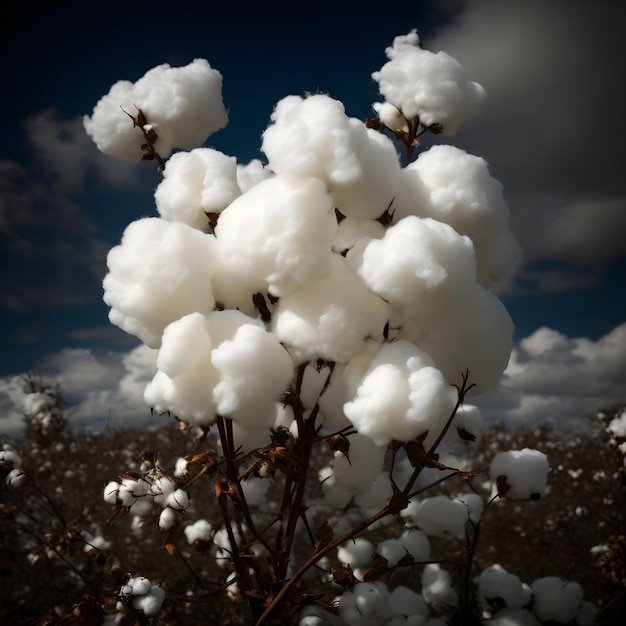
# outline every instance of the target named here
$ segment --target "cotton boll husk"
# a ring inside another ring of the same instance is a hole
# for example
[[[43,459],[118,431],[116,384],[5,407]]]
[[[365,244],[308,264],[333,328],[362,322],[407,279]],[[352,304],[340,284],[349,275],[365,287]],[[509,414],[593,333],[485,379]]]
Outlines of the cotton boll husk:
[[[495,481],[501,476],[505,476],[510,488],[502,495],[506,498],[513,500],[521,500],[542,497],[545,493],[549,468],[548,460],[545,454],[537,450],[525,448],[524,449],[499,452],[492,460],[489,470],[490,478]]]
[[[532,611],[542,623],[551,620],[564,624],[572,622],[580,610],[584,595],[582,587],[577,583],[572,581],[568,582],[554,576],[550,576],[536,579],[531,585],[533,597]]]
[[[271,116],[272,124],[264,131],[262,149],[268,158],[270,168],[276,172],[302,178],[315,177],[327,184],[335,199],[335,205],[344,215],[359,218],[376,218],[382,215],[394,196],[401,170],[396,150],[390,139],[380,133],[366,128],[362,121],[346,116],[343,103],[321,94],[306,97],[288,96],[279,102]]]
[[[499,598],[503,600],[507,608],[512,609],[520,609],[529,604],[532,594],[529,587],[525,586],[518,577],[508,572],[499,564],[495,564],[483,570],[479,576],[474,579],[478,589],[478,597],[482,607],[486,610],[491,606],[490,601]]]
[[[275,175],[273,171],[267,167],[258,159],[253,159],[246,164],[237,163],[236,176],[237,183],[242,193],[246,193],[250,189],[260,182]]]
[[[345,363],[364,349],[366,340],[371,338],[382,341],[384,328],[388,318],[387,306],[382,299],[367,288],[359,278],[347,266],[344,257],[334,254],[330,258],[329,271],[281,298],[274,311],[271,328],[281,342],[285,344],[298,362],[320,359]]]
[[[337,230],[333,201],[324,184],[315,178],[295,179],[279,175],[260,182],[229,205],[220,215],[215,231],[220,256],[228,267],[228,274],[248,287],[250,294],[269,291],[273,296],[281,296],[305,284],[313,278],[325,272],[329,263],[333,240]]]
[[[215,307],[215,301],[211,284],[217,261],[214,238],[182,223],[171,222],[157,218],[144,218],[131,223],[125,230],[120,244],[111,249],[107,257],[108,273],[103,280],[104,302],[110,307],[109,320],[127,332],[138,337],[151,348],[160,347],[162,330],[170,323],[192,312],[208,313]]]
[[[418,525],[426,534],[436,537],[453,537],[461,539],[465,536],[465,526],[469,518],[468,507],[458,500],[452,499],[444,495],[423,499],[416,510],[416,521]]]
[[[208,212],[218,214],[242,193],[237,182],[237,166],[236,159],[211,148],[198,148],[188,152],[180,152],[170,156],[163,173],[163,178],[157,187],[154,195],[157,209],[163,219],[182,222],[196,229],[207,231],[209,226]]]
[[[403,340],[392,343],[383,344],[372,361],[356,392],[356,396],[344,405],[344,413],[360,433],[369,437],[379,446],[385,446],[392,440],[407,441],[430,431],[438,431],[449,416],[456,402],[455,394],[433,362],[429,355],[409,342]]]
[[[142,145],[146,141],[141,129],[134,127],[129,115],[137,116],[138,110],[142,111],[150,125],[154,128],[158,137],[154,145],[157,153],[164,158],[175,148],[187,150],[200,146],[212,134],[228,124],[228,115],[222,100],[222,76],[220,72],[212,68],[205,59],[194,59],[192,63],[182,67],[172,67],[168,64],[163,64],[151,69],[134,84],[128,81],[118,81],[104,97],[96,104],[91,117],[85,116],[83,121],[85,129],[102,152],[123,160],[139,161],[142,157]]]
[[[368,242],[372,239],[379,239],[383,237],[385,233],[385,227],[378,220],[350,218],[346,217],[339,222],[337,234],[333,243],[333,250],[338,253],[344,255],[358,242],[362,240]]]
[[[453,135],[463,123],[477,112],[484,98],[484,89],[477,83],[468,80],[464,70],[458,61],[443,51],[435,53],[419,47],[419,37],[414,29],[407,35],[395,37],[392,46],[386,49],[386,54],[389,60],[380,70],[372,73],[372,78],[379,83],[379,92],[407,118],[412,119],[418,116],[422,126],[429,127],[434,124],[440,125],[444,134]]]
[[[333,460],[332,465],[335,478],[337,484],[355,494],[367,492],[372,486],[379,472],[383,467],[386,448],[378,445],[369,437],[356,433],[349,436],[350,447],[348,453],[349,459],[344,456],[337,457]]]
[[[424,568],[421,579],[422,589],[422,595],[425,601],[435,609],[449,607],[456,607],[458,603],[458,595],[452,584],[452,579],[449,573],[441,568],[438,564],[427,564]]]
[[[264,327],[256,324],[257,320],[246,319],[253,323],[246,322],[236,331],[232,338],[224,341],[213,350],[211,357],[212,364],[219,371],[219,381],[213,389],[213,399],[218,413],[225,417],[229,417],[244,427],[259,429],[273,425],[276,415],[276,404],[292,378],[294,364],[289,354],[279,342],[276,336],[266,331]]]
[[[445,310],[456,290],[467,284],[474,284],[476,280],[474,251],[471,239],[458,234],[451,226],[429,218],[422,219],[415,216],[407,216],[389,228],[382,239],[373,239],[364,247],[358,244],[350,250],[346,257],[351,268],[359,274],[369,288],[379,295],[399,311],[409,310],[413,313],[422,310],[437,312]]]
[[[483,158],[469,154],[463,150],[449,145],[435,145],[420,154],[416,160],[403,170],[404,183],[409,178],[417,178],[418,182],[409,185],[414,189],[418,187],[420,191],[416,208],[420,217],[430,217],[450,225],[460,234],[469,236],[473,242],[476,253],[477,275],[480,283],[488,287],[511,274],[521,257],[521,249],[510,230],[509,210],[504,198],[502,184],[490,175],[487,163]],[[428,200],[424,202],[424,191]]]

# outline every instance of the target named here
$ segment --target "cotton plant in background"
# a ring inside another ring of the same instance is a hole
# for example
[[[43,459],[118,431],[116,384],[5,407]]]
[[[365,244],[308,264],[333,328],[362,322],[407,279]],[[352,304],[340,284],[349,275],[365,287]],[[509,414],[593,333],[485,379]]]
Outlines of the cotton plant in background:
[[[494,567],[470,581],[481,518],[497,499],[524,500],[546,495],[548,457],[535,450],[500,452],[489,467],[490,490],[433,496],[423,493],[455,475],[469,485],[474,476],[453,453],[481,436],[480,411],[468,402],[469,394],[494,389],[507,365],[512,347],[513,321],[491,289],[512,274],[520,257],[500,183],[491,176],[484,160],[445,143],[415,154],[422,133],[450,136],[479,109],[485,93],[450,55],[423,50],[416,30],[394,39],[382,68],[372,74],[383,100],[372,105],[378,117],[364,122],[349,116],[343,104],[329,95],[286,96],[276,104],[260,143],[267,162],[237,163],[237,159],[203,144],[229,120],[221,95],[222,75],[201,58],[182,68],[159,65],[135,83],[120,80],[84,120],[86,130],[102,152],[126,160],[155,160],[163,176],[154,193],[157,217],[144,217],[128,225],[119,244],[109,252],[103,285],[110,321],[158,351],[156,374],[143,393],[146,404],[156,413],[169,413],[202,442],[212,435],[216,447],[179,460],[171,477],[155,463],[106,485],[103,499],[115,507],[114,522],[144,501],[158,505],[158,528],[170,538],[193,508],[192,491],[209,479],[224,523],[218,529],[205,519],[189,520],[183,533],[189,546],[213,552],[232,600],[246,598],[252,621],[259,625],[284,613],[313,567],[326,562],[335,599],[326,606],[312,595],[300,613],[299,624],[435,624],[472,612],[470,582],[476,586],[484,605],[492,593],[505,594],[508,610],[528,610],[528,590]],[[164,590],[146,579],[131,578],[119,593],[120,600],[149,616],[158,615]],[[461,590],[446,567],[430,562],[429,536],[467,545]],[[387,586],[382,576],[409,564],[422,566],[419,589]],[[391,520],[401,521],[400,531],[374,545],[360,535],[365,531],[392,529]],[[575,619],[581,606],[572,600],[566,615]],[[536,618],[556,619],[549,607]]]

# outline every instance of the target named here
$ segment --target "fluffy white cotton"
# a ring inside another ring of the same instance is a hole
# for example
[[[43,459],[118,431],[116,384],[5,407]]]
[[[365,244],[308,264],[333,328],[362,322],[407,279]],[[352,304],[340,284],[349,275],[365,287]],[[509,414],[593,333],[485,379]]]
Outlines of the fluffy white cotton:
[[[527,609],[512,609],[504,608],[497,612],[491,619],[484,621],[484,624],[491,626],[539,626],[541,624],[533,614]]]
[[[390,594],[390,607],[393,615],[400,617],[421,616],[426,619],[429,612],[426,603],[421,595],[405,586],[399,585],[392,590]],[[412,624],[410,621],[400,623]],[[416,621],[416,624],[424,623]]]
[[[491,479],[495,481],[500,477],[505,477],[509,488],[505,491],[500,490],[503,497],[513,500],[522,500],[532,498],[541,498],[545,493],[547,482],[547,476],[549,468],[548,460],[545,454],[537,450],[525,448],[524,449],[499,452],[492,460],[489,471]]]
[[[373,583],[363,582],[357,583],[350,591],[346,591],[340,598],[339,607],[339,614],[344,623],[354,626],[378,626],[385,623],[391,615],[391,609],[389,601],[389,591],[384,583],[378,581]]]
[[[532,611],[542,623],[551,620],[564,624],[572,622],[580,610],[584,594],[580,585],[575,582],[568,582],[553,576],[548,576],[534,581],[531,585],[533,597]]]
[[[210,542],[213,532],[213,528],[209,521],[205,519],[199,519],[192,524],[185,526],[184,533],[187,541],[189,545],[199,542]]]
[[[158,213],[166,220],[181,222],[198,229],[207,231],[209,223],[207,213],[218,214],[236,198],[241,194],[237,179],[237,166],[236,159],[211,148],[197,148],[189,152],[180,152],[171,156],[165,167],[162,180],[157,187],[154,195]]]
[[[456,499],[452,499],[445,495],[423,499],[417,507],[415,520],[422,531],[431,536],[438,537],[451,537],[462,539],[465,535],[465,527],[469,517],[468,507],[462,502]]]
[[[520,609],[529,604],[532,594],[530,588],[526,585],[516,576],[508,572],[498,563],[484,569],[474,581],[477,585],[479,602],[485,610],[492,606],[491,602],[497,599],[502,600],[507,608],[512,609]]]
[[[216,276],[216,290],[220,301],[230,306],[233,300],[237,300],[244,286],[250,294],[269,291],[273,296],[282,296],[326,271],[337,227],[332,199],[323,183],[314,178],[298,179],[276,176],[260,182],[238,198],[221,213],[215,231],[219,252],[224,264]],[[236,292],[232,291],[233,282],[240,286]]]
[[[293,362],[289,354],[279,342],[276,336],[266,331],[265,327],[247,322],[242,324],[232,337],[222,342],[211,354],[212,365],[219,371],[219,380],[212,393],[218,414],[232,418],[242,427],[256,429],[273,426],[276,414],[275,405],[288,385],[293,375]]]
[[[338,253],[345,255],[355,244],[364,240],[368,242],[373,239],[379,239],[383,237],[385,233],[385,228],[381,222],[369,219],[345,218],[339,223],[337,233],[333,245],[333,250]]]
[[[399,539],[406,552],[411,555],[416,562],[424,562],[429,559],[431,552],[430,542],[427,535],[421,531],[416,529],[408,529],[403,532]]]
[[[263,180],[274,176],[274,172],[267,167],[258,159],[253,159],[246,164],[237,163],[237,183],[242,193],[246,193],[250,189]]]
[[[455,394],[433,362],[429,355],[407,341],[383,344],[374,358],[359,385],[354,399],[344,405],[344,413],[360,433],[372,438],[375,443],[382,446],[388,444],[391,440],[408,441],[431,430],[436,431],[443,427],[455,404]]]
[[[398,204],[397,218],[409,212],[422,217],[430,217],[449,224],[460,234],[469,236],[474,245],[477,265],[477,275],[480,283],[488,287],[508,277],[516,267],[521,257],[521,249],[510,229],[510,218],[501,183],[491,176],[487,164],[483,158],[469,154],[462,149],[449,145],[435,145],[423,152],[402,173],[403,183],[411,189],[412,195],[406,194],[413,200]]]
[[[380,70],[373,73],[372,78],[379,83],[379,91],[386,101],[396,107],[408,119],[419,117],[420,124],[426,128],[437,124],[446,135],[454,134],[463,123],[477,112],[484,98],[484,89],[478,83],[469,81],[463,68],[458,61],[443,51],[435,53],[421,48],[418,33],[414,30],[407,35],[394,37],[392,46],[387,48],[385,52],[389,60]]]
[[[142,158],[143,150],[141,145],[147,142],[141,128],[135,127],[129,115],[136,117],[140,109],[148,125],[158,135],[153,147],[163,159],[175,148],[187,150],[200,146],[211,134],[226,126],[228,115],[222,100],[222,75],[203,59],[197,59],[183,67],[173,68],[164,63],[150,70],[134,84],[129,81],[119,81],[112,86],[108,94],[102,97],[96,105],[91,117],[85,116],[83,122],[86,131],[103,153],[124,160],[137,161]]]
[[[396,150],[390,139],[381,133],[366,128],[362,121],[347,116],[342,103],[321,93],[303,98],[299,96],[288,96],[277,104],[271,118],[273,123],[264,131],[262,148],[268,158],[270,168],[278,173],[302,178],[315,176],[327,185],[335,200],[335,205],[344,215],[363,219],[376,218],[382,215],[395,196],[401,170]]]
[[[421,579],[422,587],[422,594],[425,601],[436,609],[443,609],[457,606],[458,602],[458,595],[453,586],[452,579],[449,573],[441,568],[438,564],[427,564],[424,568]]]
[[[154,348],[159,347],[163,330],[168,324],[191,312],[208,313],[215,305],[211,281],[216,265],[215,239],[182,223],[168,221],[157,218],[144,218],[131,223],[125,230],[120,244],[111,249],[107,257],[108,273],[103,280],[104,302],[111,307],[109,314],[110,321],[127,332],[137,336],[148,346]]]
[[[407,120],[401,112],[393,105],[387,102],[375,102],[372,106],[379,118],[387,128],[393,131],[397,131],[408,132],[409,128]]]
[[[383,467],[386,449],[385,447],[377,445],[372,439],[365,435],[356,433],[349,436],[350,448],[347,456],[338,456],[332,461],[333,472],[336,484],[354,494],[363,494],[370,490],[379,473]]]
[[[345,543],[338,548],[337,555],[340,562],[345,565],[349,565],[353,570],[363,568],[372,564],[375,551],[374,545],[368,540],[362,537],[358,537]]]
[[[477,406],[469,404],[462,404],[457,410],[450,429],[448,432],[447,439],[457,444],[466,443],[473,439],[475,441],[479,439],[482,432],[483,419],[481,411]]]
[[[217,414],[230,418],[245,428],[262,429],[273,425],[276,417],[276,404],[291,378],[293,366],[290,356],[273,335],[267,332],[260,320],[253,319],[238,311],[224,310],[207,315],[191,314],[169,325],[165,330],[157,361],[158,372],[145,390],[144,399],[158,413],[169,411],[182,420],[196,424],[211,424]]]
[[[470,239],[460,235],[450,226],[429,218],[423,219],[413,216],[407,216],[388,228],[383,239],[373,239],[364,246],[355,246],[347,255],[348,262],[371,289],[387,301],[400,312],[408,310],[413,312],[419,309],[444,309],[456,290],[464,284],[475,283],[475,263],[473,246]]]
[[[132,598],[133,605],[136,609],[141,611],[148,617],[154,616],[158,614],[165,596],[163,589],[159,585],[152,584],[150,580],[144,577],[139,576],[137,577],[131,577],[126,584],[121,587],[120,594],[126,597]]]
[[[273,314],[272,327],[276,335],[292,352],[299,361],[323,359],[335,362],[347,362],[363,350],[368,339],[382,341],[384,327],[388,320],[387,306],[381,298],[366,287],[361,279],[349,269],[343,256],[332,254],[327,272],[281,298]]]

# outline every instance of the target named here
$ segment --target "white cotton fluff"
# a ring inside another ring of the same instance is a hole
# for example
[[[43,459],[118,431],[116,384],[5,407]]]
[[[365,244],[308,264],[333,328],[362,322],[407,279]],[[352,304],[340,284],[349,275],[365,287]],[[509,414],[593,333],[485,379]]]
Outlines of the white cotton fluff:
[[[272,123],[263,134],[262,149],[268,158],[270,168],[275,172],[301,178],[316,177],[327,185],[335,200],[335,205],[343,215],[364,219],[380,217],[396,195],[401,169],[396,150],[391,140],[379,132],[366,128],[362,121],[346,116],[343,103],[320,93],[304,98],[292,95],[278,102],[271,117]]]
[[[324,500],[327,505],[334,509],[341,510],[345,509],[354,496],[354,492],[347,489],[337,484],[332,466],[325,466],[318,471],[318,479],[320,483],[321,491]]]
[[[169,530],[175,526],[176,520],[176,512],[173,508],[165,507],[161,512],[159,516],[159,525],[160,529],[165,531]]]
[[[483,425],[483,421],[482,414],[478,406],[468,404],[462,404],[456,411],[451,427],[446,435],[447,439],[456,444],[468,443],[472,436],[476,442],[481,436]]]
[[[333,240],[337,229],[332,199],[323,183],[314,178],[298,179],[276,176],[262,181],[231,203],[220,215],[215,231],[220,256],[223,262],[216,276],[216,292],[219,301],[229,306],[240,297],[243,285],[249,294],[268,291],[274,296],[282,296],[305,284],[313,278],[325,272],[329,263]],[[241,286],[237,292],[232,290],[233,282]]]
[[[222,100],[222,75],[203,59],[196,59],[186,66],[173,68],[167,63],[153,68],[135,83],[126,80],[115,83],[107,95],[103,96],[95,106],[91,117],[85,115],[83,121],[86,132],[102,152],[122,160],[139,161],[142,157],[142,146],[146,140],[140,128],[134,126],[130,115],[136,117],[140,109],[157,135],[155,150],[163,159],[175,148],[188,150],[202,145],[209,135],[225,127],[228,122],[228,115]]]
[[[406,529],[399,538],[399,540],[406,551],[406,552],[412,556],[415,562],[425,562],[430,558],[431,550],[430,542],[427,535],[423,532],[417,529]]]
[[[389,604],[393,615],[399,617],[421,616],[425,619],[429,612],[428,607],[423,597],[419,594],[405,586],[399,585],[391,591],[389,599]]]
[[[532,611],[541,622],[553,621],[565,624],[572,622],[581,608],[584,595],[582,587],[576,582],[568,582],[558,577],[550,576],[536,579],[531,585],[533,596]]]
[[[378,474],[383,469],[386,447],[378,445],[369,437],[363,434],[356,433],[349,436],[350,446],[347,457],[342,455],[334,458],[332,466],[336,484],[354,494],[363,494],[370,490]]]
[[[506,482],[509,486],[508,490],[501,495],[506,498],[512,500],[522,500],[541,497],[545,494],[547,483],[547,476],[549,469],[548,459],[544,453],[534,449],[524,448],[525,449],[500,452],[491,461],[489,471],[491,479],[495,481],[501,476],[506,477]]]
[[[340,562],[345,565],[349,565],[353,570],[367,567],[371,565],[373,561],[373,556],[375,551],[374,544],[368,540],[362,537],[358,537],[348,541],[338,548],[337,555]]]
[[[391,617],[392,611],[389,601],[390,597],[389,590],[383,582],[377,581],[372,583],[368,582],[359,582],[350,591],[346,591],[340,598],[339,607],[339,614],[344,623],[354,626],[379,626]]]
[[[327,272],[281,298],[273,314],[272,329],[277,336],[290,350],[298,361],[322,359],[335,362],[345,363],[362,351],[368,339],[382,341],[384,328],[388,318],[387,306],[383,300],[364,285],[362,280],[349,269],[343,257],[332,254]]]
[[[613,437],[626,439],[626,409],[615,416],[609,423],[607,427],[607,432]]]
[[[445,495],[423,499],[418,505],[415,517],[417,524],[423,532],[434,537],[449,537],[461,539],[465,536],[465,527],[469,517],[468,507],[462,502],[456,499],[452,499]]]
[[[504,608],[497,612],[492,618],[485,621],[483,623],[488,626],[541,626],[541,624],[533,614],[528,609],[512,609]]]
[[[477,265],[477,276],[480,283],[488,287],[503,280],[511,274],[518,264],[521,257],[521,249],[510,229],[510,218],[501,183],[490,175],[487,163],[483,158],[469,154],[462,149],[449,145],[435,145],[423,152],[402,173],[402,181],[412,189],[420,190],[413,194],[413,206],[398,205],[397,219],[401,217],[408,211],[421,217],[430,217],[451,225],[460,234],[469,236],[474,245]]]
[[[157,361],[158,372],[144,392],[144,400],[159,413],[168,411],[185,421],[196,424],[211,424],[217,414],[230,418],[245,428],[263,429],[273,425],[276,417],[276,404],[292,376],[293,365],[290,356],[274,336],[267,332],[260,320],[253,319],[238,311],[224,310],[207,315],[191,314],[166,327]]]
[[[423,219],[413,216],[407,216],[388,228],[383,239],[374,239],[361,246],[355,246],[347,255],[348,263],[372,290],[383,298],[400,313],[407,311],[414,313],[421,310],[438,313],[447,307],[456,290],[466,284],[475,282],[475,262],[473,245],[469,238],[459,235],[451,226],[429,218]]]
[[[523,584],[521,580],[516,576],[507,572],[500,564],[494,564],[484,569],[474,580],[477,586],[478,592],[478,598],[481,605],[485,610],[489,609],[493,600],[501,599],[506,607],[510,609],[520,609],[529,604],[532,596],[532,592],[528,586]]]
[[[344,255],[357,243],[363,240],[368,242],[373,239],[379,239],[383,237],[386,229],[380,221],[368,219],[346,218],[339,223],[337,233],[333,245],[333,250],[338,253]]]
[[[197,148],[189,152],[178,152],[170,157],[163,172],[163,178],[157,187],[154,195],[157,209],[162,218],[172,221],[182,222],[200,230],[207,231],[209,223],[207,213],[218,214],[242,193],[237,181],[237,159],[210,148]]]
[[[401,340],[396,342],[383,344],[374,358],[359,385],[355,397],[344,405],[344,413],[360,433],[369,437],[379,446],[387,445],[391,440],[408,441],[429,431],[438,431],[450,415],[455,403],[455,394],[433,362],[429,355],[409,342]]]
[[[396,107],[409,120],[418,117],[421,125],[427,128],[437,123],[445,134],[453,135],[463,123],[478,111],[485,95],[483,87],[478,83],[469,81],[463,68],[458,61],[443,51],[435,53],[421,48],[417,31],[413,30],[407,35],[395,37],[391,47],[386,48],[385,52],[389,60],[382,68],[372,74],[372,78],[379,83],[379,91],[386,101]]]
[[[150,617],[158,615],[165,597],[165,593],[163,589],[157,585],[152,585],[149,592],[144,595],[140,595],[135,598],[132,605],[138,610],[142,611],[146,616]]]
[[[317,605],[304,605],[298,615],[298,626],[344,626],[344,624],[338,616],[331,612]]]
[[[213,532],[213,528],[210,522],[205,519],[199,519],[192,524],[185,526],[184,533],[187,541],[190,546],[197,542],[210,542]]]
[[[246,192],[260,182],[275,175],[273,171],[267,167],[258,159],[253,159],[246,164],[238,163],[236,172],[237,182],[242,194]]]
[[[429,298],[424,298],[420,304],[401,318],[401,327],[396,336],[414,343],[429,353],[450,384],[461,385],[461,375],[469,369],[469,382],[475,385],[474,392],[483,393],[497,387],[510,359],[513,343],[514,324],[502,302],[492,293],[476,283],[461,284],[453,291],[435,293]]]
[[[427,603],[437,610],[454,607],[458,605],[458,592],[454,589],[451,575],[437,564],[430,563],[425,566],[421,576],[422,592],[422,596]]]
[[[376,553],[385,558],[389,567],[395,566],[407,553],[399,539],[389,538],[378,543],[376,547]]]
[[[120,244],[111,249],[107,257],[108,272],[103,281],[104,302],[111,307],[109,314],[110,321],[130,334],[137,336],[150,348],[159,348],[164,328],[170,323],[191,312],[209,313],[215,305],[211,281],[216,265],[215,239],[182,223],[168,221],[157,218],[143,218],[129,224],[125,230]]]

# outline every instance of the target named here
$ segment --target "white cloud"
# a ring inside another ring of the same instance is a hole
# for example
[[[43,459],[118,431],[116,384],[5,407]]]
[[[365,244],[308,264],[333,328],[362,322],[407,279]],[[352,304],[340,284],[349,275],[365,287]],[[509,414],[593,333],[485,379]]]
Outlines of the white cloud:
[[[626,402],[626,380],[623,375],[626,370],[626,322],[596,341],[585,338],[570,338],[552,329],[543,327],[521,341],[514,350],[499,390],[491,394],[476,398],[476,402],[483,410],[487,418],[520,426],[536,426],[542,423],[552,424],[556,429],[569,430],[573,427],[583,426],[589,417],[599,410],[612,404]]]
[[[526,0],[484,0],[466,3],[454,22],[424,44],[434,50],[443,49],[460,60],[471,79],[480,82],[486,89],[485,107],[479,116],[463,128],[454,141],[486,159],[494,176],[502,182],[513,216],[514,231],[524,250],[526,263],[524,282],[536,291],[569,289],[572,285],[572,273],[581,272],[583,284],[597,283],[612,260],[626,254],[626,241],[621,235],[626,229],[626,186],[618,163],[623,161],[622,139],[626,131],[626,119],[623,114],[624,84],[620,77],[626,45],[621,26],[621,4],[606,0],[591,3],[584,0]],[[561,264],[548,280],[529,269],[539,260],[557,261]]]

